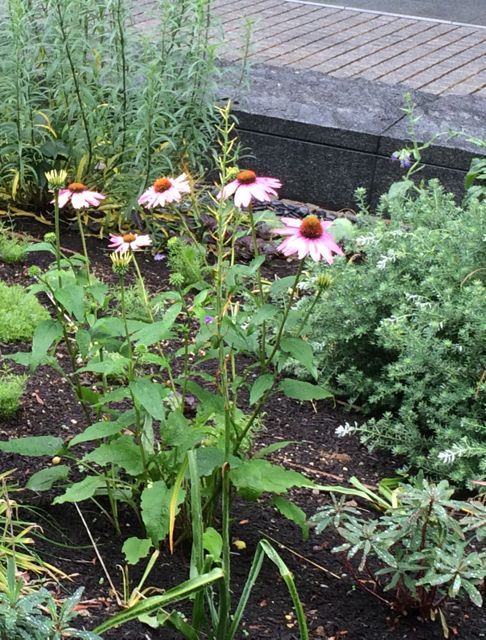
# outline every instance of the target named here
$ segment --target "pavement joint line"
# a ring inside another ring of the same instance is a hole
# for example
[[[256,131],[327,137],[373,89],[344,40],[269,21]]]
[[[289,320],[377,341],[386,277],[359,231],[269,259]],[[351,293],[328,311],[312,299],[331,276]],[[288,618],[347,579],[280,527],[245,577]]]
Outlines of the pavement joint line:
[[[365,13],[382,15],[396,17],[400,17],[420,21],[448,24],[478,29],[486,30],[486,26],[482,25],[445,20],[437,18],[431,18],[391,12],[381,11],[359,8],[343,5],[333,5],[317,2],[310,0],[283,0],[286,2],[296,4],[317,6],[327,8],[337,8],[342,10]]]

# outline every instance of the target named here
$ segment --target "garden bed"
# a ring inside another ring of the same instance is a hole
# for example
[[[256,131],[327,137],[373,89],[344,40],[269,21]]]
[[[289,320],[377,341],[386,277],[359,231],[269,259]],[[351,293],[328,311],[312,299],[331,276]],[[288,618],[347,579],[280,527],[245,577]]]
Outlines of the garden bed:
[[[244,549],[233,548],[233,579],[235,598],[243,587],[256,545],[263,536],[272,541],[293,573],[308,619],[312,639],[383,640],[438,640],[443,637],[440,624],[422,624],[411,618],[398,620],[370,596],[358,590],[330,550],[337,541],[329,534],[317,536],[311,531],[309,539],[304,542],[297,526],[281,517],[271,506],[237,500],[233,509],[232,536],[246,545]],[[369,453],[354,438],[336,439],[335,428],[344,422],[356,419],[331,402],[300,403],[278,394],[267,408],[262,431],[258,433],[253,446],[255,450],[279,440],[291,440],[293,444],[272,454],[272,458],[288,468],[301,472],[322,484],[345,484],[353,474],[366,484],[375,485],[381,478],[395,475],[397,463],[388,457]],[[76,586],[84,586],[82,615],[85,626],[91,629],[116,611],[116,604],[74,505],[50,506],[53,491],[46,494],[24,493],[21,501],[39,507],[46,539],[38,541],[37,547],[43,557],[73,576],[72,583],[64,583],[62,589],[72,592]],[[87,425],[81,409],[66,383],[51,369],[42,366],[29,380],[20,411],[16,417],[0,426],[1,440],[31,435],[59,434],[66,439],[82,431]],[[250,600],[245,616],[244,628],[252,639],[268,638],[287,640],[298,638],[298,631],[287,590],[274,566],[268,563],[264,567]],[[114,536],[112,526],[87,502],[80,505],[116,587],[121,585],[119,566],[123,564],[122,541]],[[165,590],[187,578],[190,549],[182,543],[171,557],[165,546],[147,584]],[[447,610],[451,635],[468,640],[477,640],[486,636],[484,610],[455,601]],[[130,640],[175,639],[175,633],[165,630],[154,630],[132,622],[118,630],[112,630],[104,635],[107,639]],[[164,262],[156,262],[145,254],[139,261],[149,292],[156,292],[168,287],[168,273]],[[0,278],[7,283],[29,283],[28,268],[32,263],[46,266],[51,257],[36,252],[22,266],[0,264]],[[89,247],[93,273],[107,281],[113,280],[106,243],[90,238]],[[16,478],[21,485],[42,465],[39,461],[2,453],[0,471],[17,468]],[[292,491],[295,500],[310,516],[328,499],[326,494],[300,489]],[[274,257],[267,273],[283,275],[295,272],[295,265]],[[78,234],[65,229],[62,233],[62,246],[77,251],[81,249]],[[133,518],[128,512],[123,518],[122,538],[140,534]],[[27,221],[21,229],[39,239],[45,231],[44,227]],[[140,570],[138,565],[133,571],[132,584]]]

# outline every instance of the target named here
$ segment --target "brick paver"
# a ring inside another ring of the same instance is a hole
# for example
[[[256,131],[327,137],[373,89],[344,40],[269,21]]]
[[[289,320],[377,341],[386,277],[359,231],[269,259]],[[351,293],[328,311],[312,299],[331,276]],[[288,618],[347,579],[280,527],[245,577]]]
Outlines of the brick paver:
[[[324,6],[296,0],[254,0],[250,3],[243,3],[239,0],[212,0],[212,10],[215,21],[211,32],[218,41],[223,36],[221,55],[224,59],[238,60],[243,54],[246,29],[245,18],[252,21],[252,45],[250,49],[250,60],[255,63],[261,62],[304,70],[311,69],[328,73],[336,77],[362,77],[394,85],[398,84],[423,90],[436,94],[475,94],[486,97],[486,28],[428,19],[383,15],[377,12],[360,11],[336,6]],[[141,30],[149,32],[152,24],[146,13],[154,4],[154,0],[138,0],[134,5],[134,21]]]

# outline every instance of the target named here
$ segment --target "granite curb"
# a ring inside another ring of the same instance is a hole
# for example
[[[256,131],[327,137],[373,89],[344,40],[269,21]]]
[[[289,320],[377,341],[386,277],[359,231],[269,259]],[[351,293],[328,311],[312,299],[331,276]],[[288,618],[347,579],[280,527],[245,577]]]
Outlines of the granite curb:
[[[360,78],[340,79],[315,71],[303,71],[261,64],[255,65],[250,71],[248,88],[234,91],[231,67],[222,62],[225,89],[234,99],[234,110],[242,143],[254,157],[250,163],[260,174],[278,176],[284,183],[282,197],[311,202],[334,210],[354,206],[354,190],[360,185],[368,190],[372,204],[402,173],[398,164],[389,160],[392,152],[405,146],[408,139],[408,123],[403,110],[406,89]],[[471,143],[470,138],[486,139],[486,99],[479,96],[441,96],[410,90],[418,118],[416,132],[420,142],[434,139],[430,147],[423,153],[424,169],[418,175],[422,178],[438,177],[458,198],[462,196],[464,178],[473,157],[486,156],[486,149]]]

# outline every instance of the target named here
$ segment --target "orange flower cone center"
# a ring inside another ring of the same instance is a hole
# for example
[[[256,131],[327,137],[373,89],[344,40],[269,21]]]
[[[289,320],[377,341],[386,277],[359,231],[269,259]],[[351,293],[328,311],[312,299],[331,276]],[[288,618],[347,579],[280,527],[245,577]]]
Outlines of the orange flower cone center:
[[[136,235],[132,233],[127,233],[122,236],[124,242],[126,242],[130,243],[136,240]]]
[[[256,181],[256,173],[250,170],[241,170],[237,177],[238,182],[242,184],[250,184]]]
[[[300,232],[303,237],[307,239],[316,239],[321,237],[323,231],[321,223],[318,217],[314,215],[308,215],[302,222],[300,226]]]
[[[153,188],[156,193],[162,193],[168,190],[172,185],[171,181],[167,178],[166,177],[163,177],[158,179],[154,182]]]
[[[69,183],[68,188],[69,190],[74,193],[81,193],[87,190],[87,186],[80,182],[74,182],[70,184]]]

